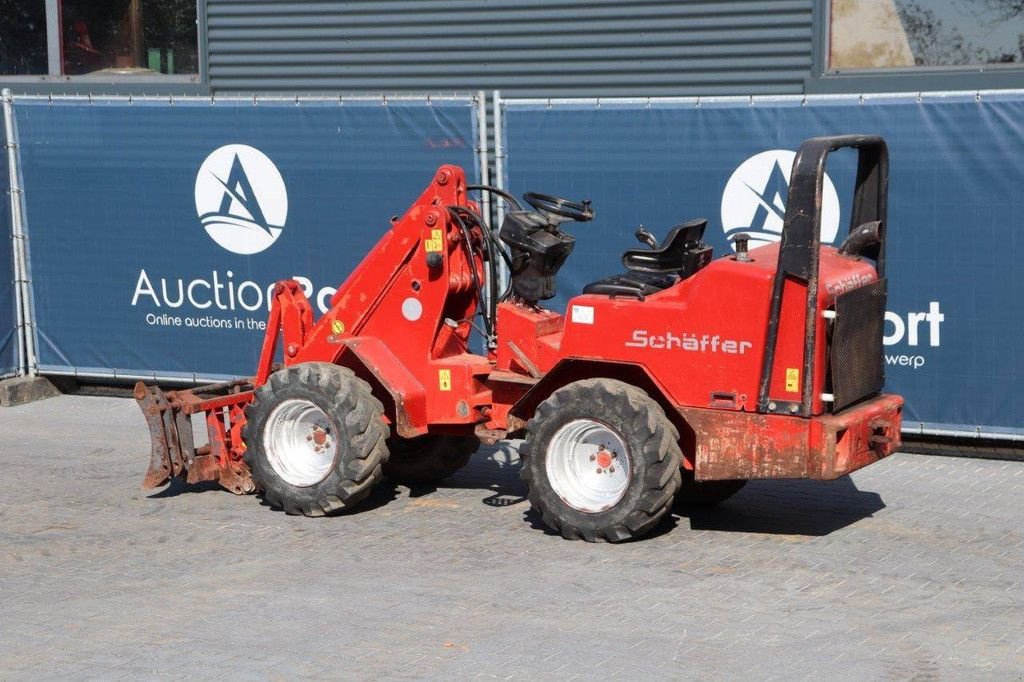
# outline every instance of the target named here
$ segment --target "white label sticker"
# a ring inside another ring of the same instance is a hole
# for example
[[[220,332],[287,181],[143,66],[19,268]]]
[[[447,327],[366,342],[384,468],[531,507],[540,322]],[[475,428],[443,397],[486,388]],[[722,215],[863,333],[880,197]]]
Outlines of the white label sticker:
[[[594,324],[594,309],[592,306],[574,305],[573,304],[571,312],[571,320],[573,323],[584,324]]]

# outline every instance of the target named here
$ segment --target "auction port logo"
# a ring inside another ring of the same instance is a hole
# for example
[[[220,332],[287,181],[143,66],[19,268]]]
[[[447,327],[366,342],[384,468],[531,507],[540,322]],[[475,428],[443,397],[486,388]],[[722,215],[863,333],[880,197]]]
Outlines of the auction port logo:
[[[721,211],[722,224],[726,237],[732,246],[732,237],[739,233],[749,234],[751,248],[779,241],[782,232],[791,171],[796,152],[783,149],[763,151],[749,158],[737,167],[727,183],[722,196]],[[824,177],[822,215],[822,242],[832,243],[838,232],[840,216],[839,199],[833,182],[826,173]]]
[[[252,255],[263,251],[272,245],[283,231],[288,211],[288,198],[284,181],[276,166],[262,151],[246,145],[232,144],[215,149],[204,161],[197,174],[195,186],[195,201],[197,213],[206,231],[215,242],[228,251],[242,255]]]

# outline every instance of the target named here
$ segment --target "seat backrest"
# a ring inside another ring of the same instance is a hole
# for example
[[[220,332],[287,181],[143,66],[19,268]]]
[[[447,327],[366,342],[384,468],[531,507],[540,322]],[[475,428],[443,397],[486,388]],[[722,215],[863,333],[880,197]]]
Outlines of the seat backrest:
[[[677,272],[684,268],[687,252],[702,245],[701,241],[707,224],[707,219],[696,219],[673,227],[657,249],[629,249],[622,255],[622,263],[628,270],[640,272],[663,273]]]

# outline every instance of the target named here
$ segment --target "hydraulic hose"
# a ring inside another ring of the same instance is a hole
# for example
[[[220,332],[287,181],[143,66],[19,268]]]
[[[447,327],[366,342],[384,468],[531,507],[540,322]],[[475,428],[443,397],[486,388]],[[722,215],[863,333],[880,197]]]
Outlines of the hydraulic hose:
[[[486,223],[480,214],[464,206],[456,206],[455,209],[461,211],[474,220],[484,233],[488,241],[488,252],[494,264],[492,267],[492,277],[497,277],[496,264],[493,258],[495,252],[499,253],[510,273],[512,268],[512,260],[494,233]]]
[[[453,206],[449,209],[464,213],[478,225],[482,233],[482,244],[485,250],[488,273],[488,287],[489,295],[487,301],[487,314],[492,324],[492,330],[495,326],[496,308],[495,298],[497,294],[495,280],[497,272],[493,243],[490,230],[479,214],[465,207],[459,206]]]
[[[521,205],[515,197],[507,192],[499,188],[489,185],[475,184],[473,185],[467,185],[465,189],[470,190],[486,191],[498,195],[505,199],[514,206],[517,211],[523,210]]]
[[[496,304],[507,299],[512,292],[511,275],[513,269],[511,258],[494,233],[487,225],[480,214],[464,206],[455,206],[450,208],[463,212],[478,224],[490,242],[489,254],[491,254],[490,269],[491,282],[493,286],[492,290],[496,298],[492,298],[492,307],[491,314],[493,319],[496,314]],[[498,251],[508,270],[510,275],[508,284],[505,290],[498,297],[496,288],[498,279],[497,275],[496,262],[493,258],[494,251]]]
[[[461,231],[465,242],[465,246],[470,264],[470,271],[474,286],[477,292],[478,301],[484,301],[484,292],[475,265],[474,258],[475,254],[472,245],[471,234],[467,225],[460,215],[456,207],[448,207],[449,212],[458,225]],[[481,315],[483,320],[487,337],[485,341],[489,346],[493,338],[493,331],[492,322],[489,311],[485,310]]]
[[[507,266],[511,269],[512,262],[510,257],[501,245],[494,233],[486,224],[480,214],[466,207],[460,206],[454,206],[455,209],[463,212],[474,220],[481,228],[485,233],[492,245],[492,250],[495,249],[499,252]]]

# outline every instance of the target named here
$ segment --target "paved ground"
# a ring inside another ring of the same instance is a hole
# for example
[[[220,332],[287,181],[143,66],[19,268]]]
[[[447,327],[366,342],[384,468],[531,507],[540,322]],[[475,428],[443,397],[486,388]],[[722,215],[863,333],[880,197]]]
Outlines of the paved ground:
[[[216,489],[146,494],[138,488],[146,463],[147,433],[132,401],[112,398],[63,397],[0,413],[0,678],[315,677],[346,678],[741,678],[1022,679],[1024,666],[1024,463],[899,455],[833,484],[760,482],[752,484],[717,511],[675,518],[653,539],[615,546],[566,542],[539,529],[524,500],[513,446],[479,452],[470,466],[437,491],[384,486],[360,512],[334,519],[293,518]]]

